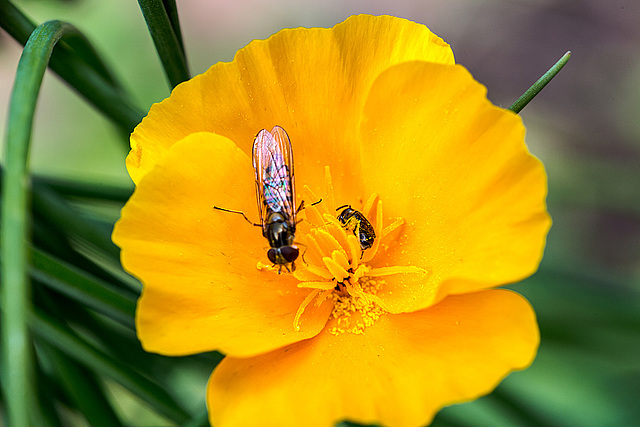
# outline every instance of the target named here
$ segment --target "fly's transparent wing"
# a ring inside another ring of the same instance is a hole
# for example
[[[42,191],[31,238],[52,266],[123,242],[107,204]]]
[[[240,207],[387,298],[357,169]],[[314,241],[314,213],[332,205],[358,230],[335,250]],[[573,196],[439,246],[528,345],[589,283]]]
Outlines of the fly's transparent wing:
[[[270,212],[280,212],[293,230],[295,230],[296,212],[294,196],[293,159],[291,144],[287,134],[281,127],[275,126],[270,133],[265,128],[257,134],[253,146],[253,164],[255,172],[258,209],[260,213],[263,235],[267,226],[266,221]]]

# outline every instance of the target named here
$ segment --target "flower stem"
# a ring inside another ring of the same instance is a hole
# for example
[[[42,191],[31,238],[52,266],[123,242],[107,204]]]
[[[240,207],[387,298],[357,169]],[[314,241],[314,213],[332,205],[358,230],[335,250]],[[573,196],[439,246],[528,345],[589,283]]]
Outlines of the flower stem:
[[[507,109],[511,110],[517,114],[551,81],[570,59],[571,54],[570,50],[561,57],[559,61],[555,64],[541,77],[517,100]]]

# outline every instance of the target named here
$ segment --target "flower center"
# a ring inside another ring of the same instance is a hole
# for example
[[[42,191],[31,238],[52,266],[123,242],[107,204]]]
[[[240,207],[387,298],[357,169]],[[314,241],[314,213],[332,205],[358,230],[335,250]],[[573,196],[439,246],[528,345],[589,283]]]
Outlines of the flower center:
[[[383,227],[382,201],[374,193],[360,211],[349,205],[339,204],[337,210],[331,180],[330,169],[325,167],[325,196],[323,202],[305,209],[306,220],[304,224],[309,225],[309,231],[299,236],[300,241],[307,247],[302,256],[303,261],[294,275],[300,282],[297,287],[308,288],[310,292],[300,306],[296,314],[293,326],[295,330],[300,330],[300,318],[307,307],[312,303],[317,307],[329,298],[334,305],[329,321],[335,319],[330,330],[332,334],[349,333],[361,334],[387,312],[384,307],[384,302],[376,295],[386,284],[382,276],[407,272],[417,272],[415,267],[395,267],[373,268],[368,264],[376,255],[383,256],[388,245],[381,246],[381,241],[405,222],[401,219],[397,219],[387,226]],[[314,201],[319,199],[309,188],[305,187],[308,199]],[[421,274],[426,271],[419,269]]]
[[[347,332],[357,334],[362,334],[366,328],[374,324],[386,312],[373,298],[380,289],[384,285],[384,281],[375,281],[364,277],[360,279],[360,285],[362,289],[362,295],[343,295],[337,292],[332,293],[331,297],[334,303],[333,310],[331,314],[331,319],[337,319],[330,332],[335,335]]]
[[[385,312],[379,299],[376,295],[385,281],[375,281],[368,275],[372,268],[362,261],[365,255],[359,238],[360,224],[356,224],[354,229],[340,222],[336,217],[326,213],[321,213],[317,207],[310,207],[306,217],[315,217],[315,220],[307,219],[312,225],[310,231],[300,238],[308,248],[303,256],[304,263],[293,275],[301,281],[298,287],[310,289],[310,293],[300,306],[294,321],[294,329],[299,330],[299,319],[304,311],[314,299],[316,307],[329,298],[333,303],[332,318],[337,320],[331,332],[336,334],[345,332],[362,333],[366,327],[371,325]],[[367,254],[367,258],[374,255],[380,245],[374,245],[370,250],[374,254]],[[318,226],[318,217],[322,220]]]
[[[377,294],[387,285],[384,276],[413,273],[426,274],[426,270],[412,266],[395,266],[375,268],[368,264],[376,256],[383,257],[390,245],[380,243],[404,223],[404,219],[397,219],[385,227],[383,223],[382,202],[376,194],[372,195],[360,211],[349,205],[336,206],[329,168],[325,168],[325,194],[321,203],[306,207],[304,211],[306,218],[301,224],[296,240],[306,248],[301,257],[302,261],[292,275],[300,281],[297,287],[309,289],[309,293],[300,305],[293,321],[293,330],[300,331],[300,317],[312,303],[316,308],[329,299],[334,305],[329,321],[333,324],[329,332],[333,334],[348,333],[361,334],[387,312],[384,302]],[[307,200],[320,200],[309,188],[305,187]],[[268,267],[259,262],[258,269]],[[303,229],[309,230],[304,234]]]

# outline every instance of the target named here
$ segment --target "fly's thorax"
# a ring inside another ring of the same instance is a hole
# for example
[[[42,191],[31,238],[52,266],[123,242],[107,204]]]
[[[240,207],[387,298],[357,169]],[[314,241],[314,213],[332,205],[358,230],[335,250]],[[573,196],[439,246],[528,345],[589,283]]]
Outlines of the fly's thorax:
[[[271,248],[280,248],[286,246],[292,246],[295,238],[295,224],[289,221],[288,217],[282,213],[278,212],[270,212],[266,219],[264,228],[263,229],[263,235],[268,241]]]
[[[340,210],[339,209],[343,208],[341,212],[340,212],[338,216],[338,220],[342,223],[345,224],[348,220],[350,218],[356,213],[359,212],[349,206],[343,206],[336,209]]]

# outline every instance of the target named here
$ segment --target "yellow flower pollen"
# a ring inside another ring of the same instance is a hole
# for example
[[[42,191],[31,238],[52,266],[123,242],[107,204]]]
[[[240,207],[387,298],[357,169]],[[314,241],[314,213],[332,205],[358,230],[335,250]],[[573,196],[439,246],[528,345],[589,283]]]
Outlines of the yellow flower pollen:
[[[373,325],[386,311],[375,302],[365,296],[342,296],[337,293],[333,293],[331,297],[334,303],[334,307],[331,316],[332,319],[337,319],[335,325],[330,329],[330,333],[336,335],[343,333],[363,334],[366,328]],[[383,285],[385,281],[373,281],[367,287],[367,291],[375,294]]]

